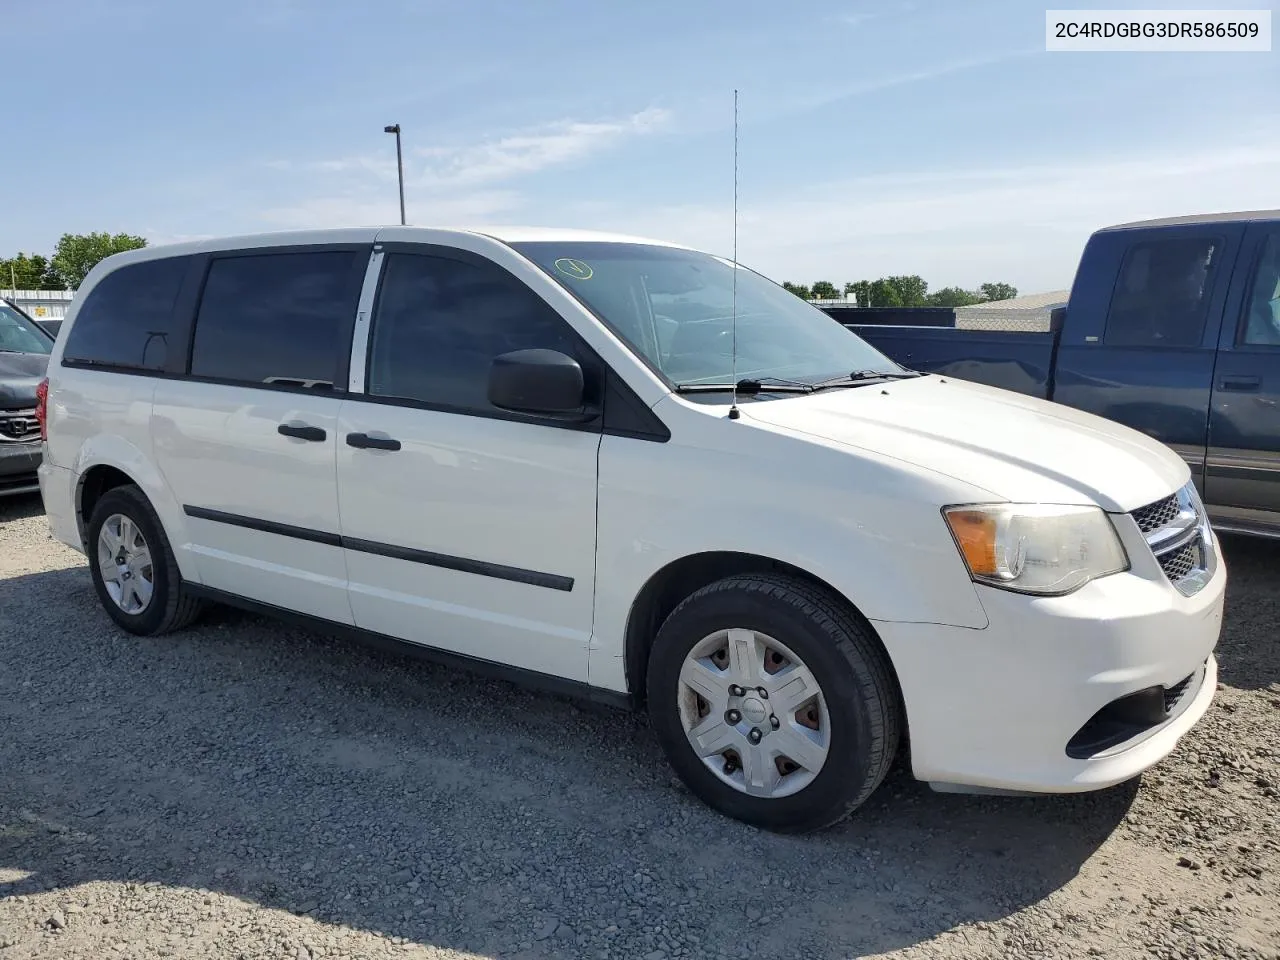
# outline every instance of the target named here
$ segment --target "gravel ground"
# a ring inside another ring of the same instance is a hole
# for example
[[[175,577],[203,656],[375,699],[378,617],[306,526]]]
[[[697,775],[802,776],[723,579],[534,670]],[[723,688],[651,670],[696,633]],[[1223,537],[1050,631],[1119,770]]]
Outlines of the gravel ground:
[[[936,795],[897,769],[865,809],[837,828],[799,839],[761,833],[708,811],[673,779],[642,718],[540,695],[412,659],[376,652],[230,611],[218,611],[187,633],[149,641],[125,636],[100,612],[82,558],[49,539],[38,499],[0,501],[0,958],[600,957],[605,958],[752,957],[1280,957],[1280,545],[1231,539],[1226,547],[1233,580],[1220,656],[1222,685],[1212,710],[1171,758],[1137,782],[1093,795],[1028,799]]]

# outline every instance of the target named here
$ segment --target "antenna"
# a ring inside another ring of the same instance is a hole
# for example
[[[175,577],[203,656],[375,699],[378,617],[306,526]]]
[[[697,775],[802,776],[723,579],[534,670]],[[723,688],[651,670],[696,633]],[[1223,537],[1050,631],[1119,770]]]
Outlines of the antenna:
[[[731,376],[733,384],[732,401],[728,417],[732,420],[739,419],[740,413],[737,404],[736,348],[736,287],[738,266],[738,90],[734,88],[734,111],[733,194],[732,310],[732,331]]]

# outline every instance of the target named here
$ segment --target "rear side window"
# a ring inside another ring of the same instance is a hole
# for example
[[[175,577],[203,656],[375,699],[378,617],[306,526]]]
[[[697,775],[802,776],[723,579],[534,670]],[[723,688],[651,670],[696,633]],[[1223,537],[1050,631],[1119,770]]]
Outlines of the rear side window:
[[[493,264],[481,264],[416,254],[390,254],[387,260],[374,317],[368,389],[372,396],[405,399],[477,413],[498,412],[488,401],[489,372],[493,358],[511,351],[535,348],[553,349],[579,358],[574,334],[560,315],[529,289]]]
[[[250,384],[268,384],[326,390],[344,390],[353,324],[367,252],[325,251],[247,255],[215,258],[210,265],[196,319],[191,359],[191,375]]]
[[[122,267],[107,275],[90,290],[73,323],[64,350],[64,362],[156,371],[165,369],[170,343],[180,349],[180,338],[174,316],[174,306],[190,261],[190,257],[173,257],[142,262]]]
[[[1138,243],[1127,251],[1108,312],[1105,340],[1109,345],[1156,347],[1190,347],[1200,345],[1220,252],[1220,243],[1212,238],[1180,238]]]
[[[1269,234],[1264,244],[1254,275],[1249,296],[1245,304],[1246,314],[1241,343],[1256,346],[1280,346],[1280,232]]]

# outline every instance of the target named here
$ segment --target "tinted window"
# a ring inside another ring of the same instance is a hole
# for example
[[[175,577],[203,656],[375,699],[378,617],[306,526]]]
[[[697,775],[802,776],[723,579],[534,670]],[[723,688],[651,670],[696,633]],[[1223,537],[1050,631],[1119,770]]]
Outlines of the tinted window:
[[[180,351],[182,338],[176,328],[173,308],[190,261],[188,256],[153,260],[122,267],[109,274],[94,286],[81,306],[69,334],[64,352],[64,360],[149,370],[164,369],[171,343]]]
[[[1127,252],[1112,299],[1108,316],[1105,336],[1107,344],[1145,346],[1195,346],[1201,342],[1219,253],[1218,242],[1205,237],[1137,243]]]
[[[1242,339],[1244,343],[1254,345],[1280,346],[1280,234],[1274,232],[1266,239],[1254,278],[1249,298],[1245,305],[1247,312],[1245,320]]]
[[[30,321],[18,311],[0,301],[0,352],[47,354],[51,352],[53,342],[49,337],[42,334],[34,322]]]
[[[191,365],[192,375],[257,384],[266,383],[342,390],[360,284],[360,272],[367,257],[353,250],[234,256],[212,260],[196,319]]]
[[[577,357],[573,335],[563,319],[531,291],[497,267],[413,254],[390,254],[387,259],[375,313],[368,388],[371,395],[409,399],[470,410],[494,411],[486,398],[491,360],[506,352],[530,348],[549,348]]]

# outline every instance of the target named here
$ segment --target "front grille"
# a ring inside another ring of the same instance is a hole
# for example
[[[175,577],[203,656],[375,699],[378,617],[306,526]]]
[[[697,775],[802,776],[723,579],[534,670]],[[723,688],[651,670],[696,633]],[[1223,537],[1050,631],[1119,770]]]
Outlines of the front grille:
[[[1193,673],[1184,678],[1176,684],[1163,690],[1164,711],[1169,714],[1176,708],[1196,675]]]
[[[1171,582],[1177,583],[1186,577],[1191,571],[1199,566],[1200,553],[1199,542],[1195,541],[1180,549],[1158,557],[1158,561],[1162,569]]]
[[[1139,508],[1131,513],[1164,574],[1171,584],[1187,597],[1204,587],[1211,560],[1211,542],[1206,538],[1207,522],[1193,484],[1189,483],[1174,494]]]
[[[34,410],[20,410],[16,411],[0,411],[0,443],[9,442],[34,442],[39,440],[40,430]]]
[[[1133,511],[1132,515],[1144,535],[1164,527],[1177,517],[1179,511],[1178,494],[1173,494],[1166,498]]]

